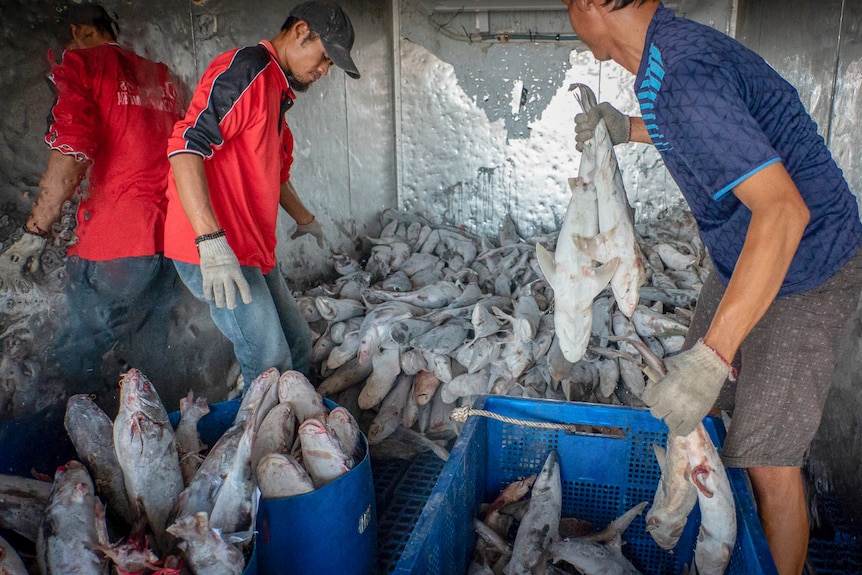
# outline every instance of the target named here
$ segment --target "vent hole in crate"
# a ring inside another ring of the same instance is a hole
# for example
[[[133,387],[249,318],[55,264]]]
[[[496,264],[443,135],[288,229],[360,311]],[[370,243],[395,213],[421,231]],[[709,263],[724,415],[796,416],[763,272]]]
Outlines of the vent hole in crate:
[[[505,471],[512,470],[517,470],[519,475],[538,473],[544,464],[549,452],[559,448],[558,431],[549,431],[524,427],[507,425],[502,428],[500,437],[501,455],[500,468]]]

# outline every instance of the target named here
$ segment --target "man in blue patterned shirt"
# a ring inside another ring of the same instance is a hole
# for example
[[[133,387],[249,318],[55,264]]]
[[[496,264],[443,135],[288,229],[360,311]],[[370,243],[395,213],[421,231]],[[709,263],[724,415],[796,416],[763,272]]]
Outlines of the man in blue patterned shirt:
[[[627,117],[605,102],[575,119],[578,145],[590,138],[599,119],[604,118],[614,144],[637,142],[654,144],[690,206],[715,269],[702,291],[684,350],[667,361],[668,375],[648,385],[643,398],[655,416],[664,419],[672,433],[688,435],[713,407],[726,380],[737,380],[732,422],[722,456],[727,466],[747,468],[757,498],[759,515],[780,574],[802,573],[810,533],[801,470],[806,452],[817,429],[830,384],[837,340],[857,306],[862,285],[862,230],[856,200],[793,87],[755,53],[713,28],[680,18],[656,0],[565,0],[573,29],[599,61],[613,60],[636,76],[634,87],[641,109],[641,118]]]

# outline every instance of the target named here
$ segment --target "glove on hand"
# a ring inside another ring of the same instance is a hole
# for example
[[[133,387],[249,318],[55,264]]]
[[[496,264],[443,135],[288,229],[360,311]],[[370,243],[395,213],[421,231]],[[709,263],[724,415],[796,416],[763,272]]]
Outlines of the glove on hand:
[[[309,223],[302,225],[298,224],[294,233],[292,234],[291,239],[296,239],[304,235],[309,234],[315,237],[319,248],[324,248],[324,235],[321,227],[316,218]]]
[[[606,102],[595,106],[586,113],[580,113],[575,116],[576,148],[580,153],[583,149],[583,144],[594,136],[595,129],[600,119],[604,118],[612,144],[615,145],[629,142],[631,129],[629,117],[616,109],[610,104]]]
[[[680,353],[666,360],[667,373],[661,380],[647,384],[642,398],[654,417],[664,419],[670,431],[680,436],[685,436],[693,432],[695,428],[709,412],[717,399],[724,381],[729,377],[733,378],[734,369],[717,353],[700,340],[691,349]]]
[[[217,307],[222,309],[226,304],[229,309],[233,309],[237,306],[235,289],[239,289],[243,302],[247,304],[252,302],[252,298],[250,288],[242,273],[238,260],[224,237],[215,238],[202,241],[198,244],[198,248],[200,256],[200,266],[203,282],[203,295],[208,300],[214,300]]]
[[[39,264],[39,258],[46,244],[45,238],[30,233],[24,233],[21,238],[0,255],[0,280],[5,288],[21,289],[26,290],[33,284],[29,280],[25,279],[24,274],[25,269],[32,273],[38,272]]]

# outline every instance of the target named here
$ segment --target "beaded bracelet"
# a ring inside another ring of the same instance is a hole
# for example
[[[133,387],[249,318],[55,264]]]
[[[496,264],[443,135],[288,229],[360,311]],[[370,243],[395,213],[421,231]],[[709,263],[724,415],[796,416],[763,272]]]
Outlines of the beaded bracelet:
[[[215,232],[204,234],[197,236],[194,240],[196,246],[200,244],[201,242],[226,236],[224,229],[220,229]]]

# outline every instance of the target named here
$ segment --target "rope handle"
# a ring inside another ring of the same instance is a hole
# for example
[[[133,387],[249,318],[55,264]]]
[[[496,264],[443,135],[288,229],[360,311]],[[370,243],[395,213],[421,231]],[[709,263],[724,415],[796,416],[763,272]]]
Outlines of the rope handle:
[[[481,416],[516,425],[546,429],[557,429],[575,433],[583,432],[584,424],[574,424],[543,422],[534,421],[510,418],[490,411],[471,408],[467,406],[463,406],[454,409],[451,415],[451,419],[458,422],[466,422],[469,416]]]

